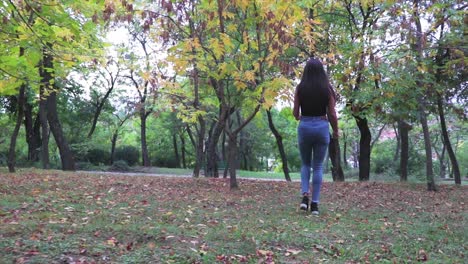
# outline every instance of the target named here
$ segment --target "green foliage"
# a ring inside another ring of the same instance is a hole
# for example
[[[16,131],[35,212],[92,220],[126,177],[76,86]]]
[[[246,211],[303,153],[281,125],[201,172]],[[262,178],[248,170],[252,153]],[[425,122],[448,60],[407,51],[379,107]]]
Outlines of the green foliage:
[[[468,178],[468,141],[460,141],[458,147],[457,156],[458,162],[460,166],[461,177],[463,177]]]
[[[163,156],[161,155],[154,158],[153,157],[152,164],[153,166],[169,168],[176,168],[180,167],[175,158],[174,155],[165,155]]]
[[[131,146],[124,146],[116,149],[114,158],[116,160],[121,160],[126,161],[126,162],[129,166],[133,166],[136,165],[139,160],[140,156],[140,151],[137,147]]]
[[[111,166],[110,166],[109,170],[114,171],[122,172],[126,172],[130,171],[130,167],[126,160],[115,160]]]
[[[105,165],[109,165],[110,161],[110,152],[99,148],[93,148],[89,150],[86,155],[86,160],[91,163],[95,165],[103,164]]]
[[[386,140],[378,144],[375,144],[372,150],[372,154],[371,165],[372,171],[376,173],[382,173],[390,171],[390,172],[394,172],[399,163],[398,163],[393,160],[395,149],[395,144],[393,140]]]

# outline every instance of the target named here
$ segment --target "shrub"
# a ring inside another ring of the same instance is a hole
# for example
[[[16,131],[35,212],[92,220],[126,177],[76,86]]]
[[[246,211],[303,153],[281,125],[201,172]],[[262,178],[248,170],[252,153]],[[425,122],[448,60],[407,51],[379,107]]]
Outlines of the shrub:
[[[395,167],[398,163],[393,160],[394,153],[395,149],[394,143],[391,141],[384,141],[376,144],[372,151],[371,161],[371,165],[372,171],[378,174],[387,172],[391,172],[395,170]]]
[[[117,148],[117,149],[114,154],[114,158],[116,161],[121,160],[125,161],[129,165],[127,166],[132,166],[136,164],[139,160],[139,149],[133,146],[125,146]]]
[[[175,157],[171,156],[163,157],[165,156],[159,156],[155,158],[154,157],[152,164],[155,166],[160,167],[173,168],[177,168],[181,165],[177,164]]]
[[[130,171],[130,167],[129,166],[125,160],[118,160],[114,162],[109,169],[109,170],[114,171],[119,171],[123,172]]]
[[[86,155],[86,161],[87,161],[95,165],[106,164],[106,165],[110,164],[110,152],[106,151],[102,149],[97,148],[93,148],[88,151]]]

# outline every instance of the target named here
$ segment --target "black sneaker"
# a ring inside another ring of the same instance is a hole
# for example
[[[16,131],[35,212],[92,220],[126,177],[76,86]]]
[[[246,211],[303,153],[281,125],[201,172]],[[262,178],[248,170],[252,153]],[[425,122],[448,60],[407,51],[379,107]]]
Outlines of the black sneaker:
[[[313,202],[311,204],[311,214],[314,215],[319,215],[318,204],[319,203]]]
[[[307,211],[309,206],[309,200],[308,196],[303,196],[300,206],[300,209],[303,210]]]

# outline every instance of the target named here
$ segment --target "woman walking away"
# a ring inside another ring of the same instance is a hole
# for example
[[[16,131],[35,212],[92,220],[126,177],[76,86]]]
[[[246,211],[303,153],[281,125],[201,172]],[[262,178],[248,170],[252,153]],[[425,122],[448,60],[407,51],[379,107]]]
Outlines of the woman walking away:
[[[307,62],[303,72],[301,80],[295,91],[293,114],[296,120],[300,120],[298,128],[298,144],[302,162],[301,167],[301,189],[302,201],[299,208],[306,211],[309,209],[310,181],[311,166],[313,170],[312,187],[312,194],[310,206],[311,213],[314,215],[319,215],[318,205],[320,200],[320,189],[322,184],[323,168],[323,163],[330,140],[329,129],[329,121],[333,130],[333,138],[338,138],[338,122],[335,109],[335,94],[330,84],[322,63],[317,59],[312,58]]]

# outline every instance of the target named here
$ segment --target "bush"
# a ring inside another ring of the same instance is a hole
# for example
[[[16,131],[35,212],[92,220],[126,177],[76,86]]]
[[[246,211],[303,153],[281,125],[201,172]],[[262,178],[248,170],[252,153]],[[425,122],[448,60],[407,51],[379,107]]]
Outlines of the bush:
[[[130,171],[130,167],[129,166],[125,160],[118,160],[114,162],[109,169],[109,170],[113,171],[117,171],[124,172]]]
[[[384,141],[379,143],[378,143],[373,147],[371,159],[371,168],[373,172],[378,174],[388,172],[392,172],[397,168],[395,168],[398,163],[393,160],[395,148],[393,141]]]
[[[125,146],[117,148],[117,149],[114,154],[114,158],[116,161],[121,160],[126,161],[126,164],[128,164],[128,166],[134,166],[139,160],[139,149],[133,146]]]
[[[97,148],[93,148],[88,151],[85,160],[95,165],[106,164],[104,165],[109,165],[110,163],[110,152],[106,151],[102,149]]]
[[[152,164],[155,166],[159,167],[172,168],[177,168],[181,166],[178,164],[177,164],[175,157],[171,156],[167,157],[160,156],[155,158],[154,157]]]

